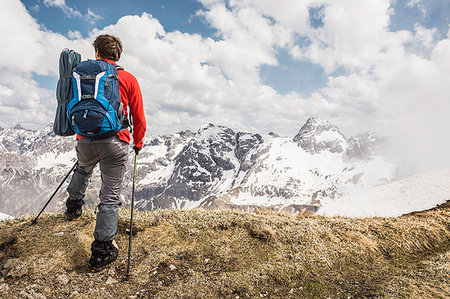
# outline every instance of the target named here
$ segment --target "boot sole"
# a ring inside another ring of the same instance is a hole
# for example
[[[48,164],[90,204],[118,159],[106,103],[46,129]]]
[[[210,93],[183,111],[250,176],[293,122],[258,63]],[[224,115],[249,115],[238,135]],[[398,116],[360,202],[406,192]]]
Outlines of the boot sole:
[[[98,267],[90,267],[90,272],[92,273],[96,273],[101,271],[110,266],[117,258],[111,259],[108,256],[107,260],[104,261],[108,263]]]
[[[90,271],[91,273],[95,273],[100,272],[106,268],[107,266],[106,264],[105,266],[97,268],[91,268]]]

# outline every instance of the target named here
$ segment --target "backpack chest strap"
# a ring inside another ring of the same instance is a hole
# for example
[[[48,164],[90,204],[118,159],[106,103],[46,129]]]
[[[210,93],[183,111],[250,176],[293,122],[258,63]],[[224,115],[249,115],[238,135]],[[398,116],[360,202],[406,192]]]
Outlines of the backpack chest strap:
[[[84,76],[80,76],[80,80],[95,80],[96,78],[96,76],[92,75],[82,75]]]

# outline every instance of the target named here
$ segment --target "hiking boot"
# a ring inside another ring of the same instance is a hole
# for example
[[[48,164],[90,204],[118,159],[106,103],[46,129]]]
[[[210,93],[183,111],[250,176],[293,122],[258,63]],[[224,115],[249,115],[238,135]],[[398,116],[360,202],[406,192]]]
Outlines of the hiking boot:
[[[90,264],[90,272],[94,272],[93,273],[101,271],[106,268],[106,266],[110,264],[116,260],[118,255],[118,249],[113,245],[113,241],[99,241],[95,240],[91,246],[92,255],[89,262]]]
[[[82,214],[82,205],[74,201],[73,201],[69,198],[66,202],[66,210],[64,214],[66,220],[71,221],[77,220]]]

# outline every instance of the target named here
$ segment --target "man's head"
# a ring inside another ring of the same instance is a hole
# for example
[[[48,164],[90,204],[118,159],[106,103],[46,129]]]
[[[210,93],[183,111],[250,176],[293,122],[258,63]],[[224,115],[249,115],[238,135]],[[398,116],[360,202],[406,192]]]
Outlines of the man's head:
[[[122,44],[119,38],[112,35],[104,34],[98,36],[93,43],[94,48],[98,57],[98,58],[107,59],[114,61],[119,61],[122,51]]]

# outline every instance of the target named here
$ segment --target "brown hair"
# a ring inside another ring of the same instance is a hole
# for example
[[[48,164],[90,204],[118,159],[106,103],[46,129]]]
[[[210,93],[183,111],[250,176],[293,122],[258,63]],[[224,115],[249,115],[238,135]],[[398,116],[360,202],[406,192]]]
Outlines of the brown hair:
[[[108,59],[115,61],[119,60],[123,49],[122,44],[119,38],[112,35],[106,34],[102,34],[97,37],[93,43],[94,48],[97,53],[98,50],[98,53],[101,58]]]

